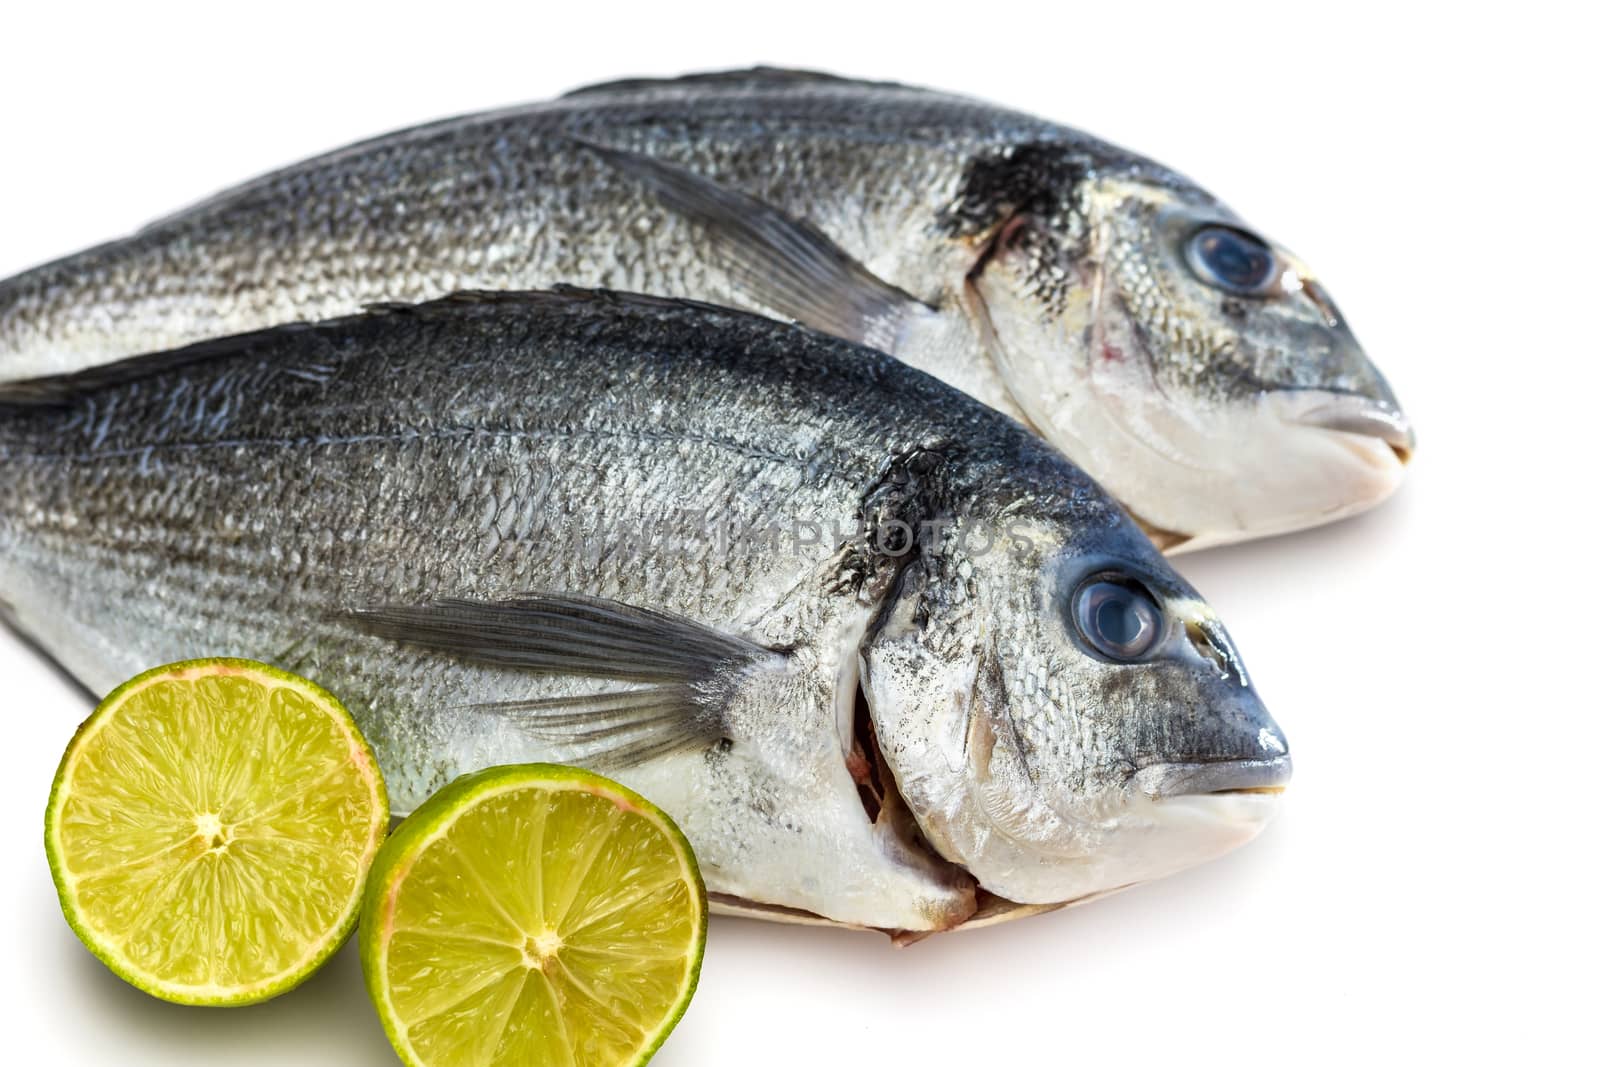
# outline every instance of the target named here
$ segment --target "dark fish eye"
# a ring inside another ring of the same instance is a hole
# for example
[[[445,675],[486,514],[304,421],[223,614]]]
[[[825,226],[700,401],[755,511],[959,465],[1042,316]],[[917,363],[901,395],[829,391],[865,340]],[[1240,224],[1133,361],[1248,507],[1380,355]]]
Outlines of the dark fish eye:
[[[1162,633],[1162,612],[1154,597],[1137,583],[1104,576],[1085,581],[1074,594],[1073,615],[1078,631],[1094,651],[1113,661],[1128,662],[1140,659],[1154,648]]]
[[[1202,227],[1189,238],[1186,251],[1190,267],[1203,282],[1238,295],[1264,295],[1276,287],[1282,272],[1275,254],[1264,242],[1250,234],[1233,228],[1213,225]]]

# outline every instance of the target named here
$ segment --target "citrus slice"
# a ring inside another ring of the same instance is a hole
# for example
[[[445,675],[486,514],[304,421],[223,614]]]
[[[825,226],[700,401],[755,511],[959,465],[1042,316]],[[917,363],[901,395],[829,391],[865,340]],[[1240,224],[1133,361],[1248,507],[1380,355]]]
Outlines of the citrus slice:
[[[157,997],[180,1003],[218,1006],[254,1003],[284,992],[307,978],[346,940],[357,918],[366,875],[388,828],[388,798],[372,752],[339,701],[312,683],[258,663],[213,658],[176,664],[145,673],[114,691],[79,729],[61,760],[46,812],[44,843],[66,920],[85,945],[121,978]]]
[[[625,1067],[646,1062],[682,1016],[697,983],[704,947],[707,911],[703,884],[688,841],[663,812],[619,784],[575,768],[536,764],[495,768],[462,777],[426,802],[397,829],[376,860],[365,899],[359,941],[369,992],[399,1057],[413,1067]]]

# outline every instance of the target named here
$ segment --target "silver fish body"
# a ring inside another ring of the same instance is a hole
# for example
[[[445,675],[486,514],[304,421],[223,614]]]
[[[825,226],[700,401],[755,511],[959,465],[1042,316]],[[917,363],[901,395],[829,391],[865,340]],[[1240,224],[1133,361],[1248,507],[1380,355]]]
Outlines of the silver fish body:
[[[1170,544],[1200,546],[1325,522],[1371,505],[1393,491],[1413,442],[1400,406],[1309,269],[1292,255],[1257,238],[1209,194],[1166,168],[1057,124],[951,95],[795,72],[763,70],[598,86],[546,103],[449,120],[365,142],[263,177],[122,239],[0,283],[0,378],[51,374],[281,323],[353,313],[368,302],[429,300],[462,289],[527,289],[563,283],[713,300],[777,314],[889,351],[1038,429]]]
[[[249,656],[303,672],[342,696],[374,745],[399,812],[465,770],[533,759],[587,764],[615,775],[663,805],[685,828],[718,899],[892,931],[933,931],[969,923],[992,898],[1040,907],[1085,898],[1204,860],[1252,837],[1272,812],[1289,771],[1287,749],[1217,620],[1119,508],[1083,474],[1018,424],[883,354],[755,315],[655,299],[569,293],[483,296],[273,331],[0,393],[0,597],[11,620],[96,694],[157,663],[205,655]]]

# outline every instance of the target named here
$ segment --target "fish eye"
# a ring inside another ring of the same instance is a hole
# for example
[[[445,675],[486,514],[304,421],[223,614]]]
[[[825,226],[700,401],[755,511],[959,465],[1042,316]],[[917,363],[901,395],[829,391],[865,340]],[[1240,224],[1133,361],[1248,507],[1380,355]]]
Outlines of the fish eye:
[[[1103,575],[1084,581],[1073,595],[1073,615],[1078,631],[1093,650],[1108,659],[1118,662],[1132,662],[1146,655],[1154,648],[1162,633],[1162,612],[1154,597],[1138,583],[1118,576]]]
[[[1188,240],[1186,252],[1190,267],[1203,282],[1237,295],[1255,296],[1266,295],[1275,289],[1283,273],[1275,253],[1264,242],[1249,233],[1226,226],[1210,225],[1197,230]]]

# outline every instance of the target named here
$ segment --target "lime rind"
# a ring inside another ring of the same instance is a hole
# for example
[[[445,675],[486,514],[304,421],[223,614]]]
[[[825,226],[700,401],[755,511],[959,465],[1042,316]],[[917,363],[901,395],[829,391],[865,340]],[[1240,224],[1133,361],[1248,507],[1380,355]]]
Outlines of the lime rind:
[[[351,747],[353,759],[372,792],[374,832],[359,863],[361,872],[369,871],[383,841],[389,818],[389,797],[374,752],[341,702],[317,684],[269,665],[245,659],[218,657],[183,661],[154,668],[135,677],[113,690],[78,728],[63,755],[52,784],[44,821],[46,855],[65,921],[86,948],[122,980],[152,996],[176,1004],[205,1007],[243,1006],[269,1000],[298,986],[319,970],[349,938],[360,915],[361,892],[352,892],[349,904],[322,937],[313,940],[297,961],[272,978],[240,987],[172,983],[133,964],[80,915],[75,885],[60,841],[60,817],[78,754],[132,697],[156,683],[228,672],[242,673],[297,691],[330,715]]]
[[[358,936],[366,985],[383,1027],[399,1058],[410,1067],[431,1067],[412,1046],[390,996],[386,978],[387,951],[394,934],[394,913],[399,899],[395,889],[410,872],[417,857],[448,832],[465,813],[495,795],[530,788],[580,791],[608,798],[621,809],[641,814],[663,830],[673,845],[683,879],[692,887],[694,940],[686,957],[687,972],[675,999],[653,1030],[644,1036],[633,1059],[616,1067],[641,1067],[651,1059],[682,1018],[698,986],[705,951],[707,907],[704,882],[691,845],[676,823],[656,806],[627,787],[581,768],[552,764],[523,764],[494,767],[462,775],[419,806],[391,835],[380,850],[369,875]],[[474,994],[493,997],[497,981],[490,981]]]

